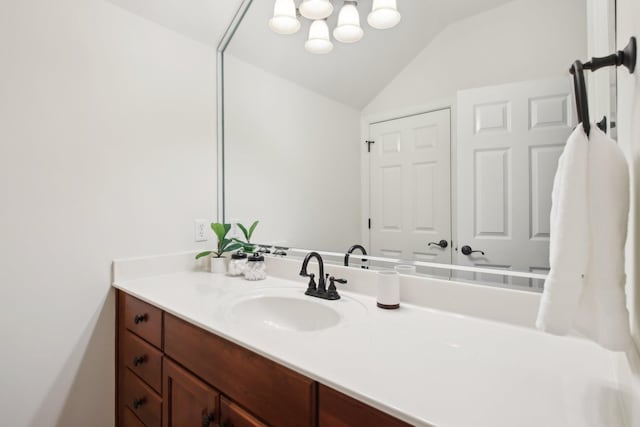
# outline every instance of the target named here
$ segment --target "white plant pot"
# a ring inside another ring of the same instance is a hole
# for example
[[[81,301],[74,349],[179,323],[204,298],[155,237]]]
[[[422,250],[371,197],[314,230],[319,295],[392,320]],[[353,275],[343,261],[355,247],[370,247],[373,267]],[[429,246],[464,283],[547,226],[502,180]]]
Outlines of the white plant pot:
[[[227,265],[226,263],[227,261],[225,257],[211,257],[210,262],[210,269],[211,273],[221,274],[225,274],[227,271]]]

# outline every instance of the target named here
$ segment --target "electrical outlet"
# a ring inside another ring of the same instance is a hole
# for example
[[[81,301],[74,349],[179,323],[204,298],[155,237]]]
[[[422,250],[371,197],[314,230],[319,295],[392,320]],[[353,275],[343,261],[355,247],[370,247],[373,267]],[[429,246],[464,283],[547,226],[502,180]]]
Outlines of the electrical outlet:
[[[195,219],[194,222],[194,240],[197,242],[208,241],[207,233],[208,229],[208,225],[207,220],[203,219]]]

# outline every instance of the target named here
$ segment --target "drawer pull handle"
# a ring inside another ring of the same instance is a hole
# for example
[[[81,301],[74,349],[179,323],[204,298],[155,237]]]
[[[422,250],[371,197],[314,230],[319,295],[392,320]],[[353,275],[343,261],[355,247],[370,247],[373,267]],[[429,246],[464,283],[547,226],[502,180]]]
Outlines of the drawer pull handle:
[[[133,363],[134,366],[137,367],[141,365],[146,361],[146,357],[144,356],[139,356],[134,358]]]
[[[139,399],[135,399],[133,403],[133,408],[137,410],[138,409],[146,402],[146,399],[144,398],[137,398]]]
[[[137,324],[144,322],[145,322],[148,320],[148,316],[146,313],[141,315],[136,315],[134,318],[134,323]]]
[[[202,427],[207,427],[212,423],[213,423],[215,419],[215,415],[212,413],[210,414],[204,414],[202,420]]]

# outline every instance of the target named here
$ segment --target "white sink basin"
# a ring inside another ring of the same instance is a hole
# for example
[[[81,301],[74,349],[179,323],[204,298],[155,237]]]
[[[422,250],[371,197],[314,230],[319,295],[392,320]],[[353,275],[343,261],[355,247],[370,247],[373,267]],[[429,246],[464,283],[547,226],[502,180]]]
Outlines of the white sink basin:
[[[277,329],[293,331],[315,331],[330,328],[340,323],[341,317],[339,313],[331,308],[313,301],[307,301],[297,298],[273,296],[261,296],[242,301],[234,305],[231,311],[232,316],[241,321]]]
[[[276,330],[295,332],[305,332],[318,331],[337,326],[354,317],[364,314],[366,310],[361,304],[347,297],[336,301],[328,301],[311,297],[305,296],[303,291],[287,289],[264,289],[231,303],[227,316],[235,323],[251,327],[258,327]]]

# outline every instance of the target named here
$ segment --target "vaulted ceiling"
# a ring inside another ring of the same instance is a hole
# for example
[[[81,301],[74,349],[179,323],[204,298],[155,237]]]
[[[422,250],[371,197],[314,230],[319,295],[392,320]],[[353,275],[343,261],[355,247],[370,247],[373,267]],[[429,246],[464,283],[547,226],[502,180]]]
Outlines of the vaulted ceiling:
[[[216,48],[219,41],[226,30],[243,0],[108,0],[108,1],[144,18],[191,38]],[[259,2],[264,0],[256,0]]]
[[[403,17],[399,25],[389,30],[376,30],[368,26],[365,19],[372,7],[372,0],[359,0],[358,5],[362,25],[365,32],[363,40],[354,44],[343,44],[334,40],[334,50],[326,55],[314,55],[304,51],[304,43],[308,34],[309,21],[302,18],[303,26],[297,34],[290,36],[277,35],[268,28],[268,20],[272,16],[274,0],[254,0],[226,51],[238,58],[328,97],[358,109],[363,108],[441,31],[450,23],[506,3],[511,0],[397,0],[398,8]],[[336,27],[337,13],[343,1],[333,0],[335,10],[328,23],[331,30]]]
[[[355,44],[347,45],[334,41],[334,51],[327,55],[313,55],[304,50],[309,23],[305,18],[301,30],[293,36],[283,36],[271,32],[268,27],[268,21],[273,12],[274,0],[253,0],[251,5],[226,52],[242,60],[318,93],[358,109],[363,108],[441,31],[448,25],[456,21],[506,3],[511,0],[396,0],[403,19],[398,26],[390,30],[375,30],[366,24],[366,17],[371,8],[372,0],[359,0],[358,5],[365,34],[363,39]],[[215,48],[241,5],[242,0],[107,0],[144,18]],[[335,27],[342,0],[332,0],[336,10],[328,21],[331,30]]]

